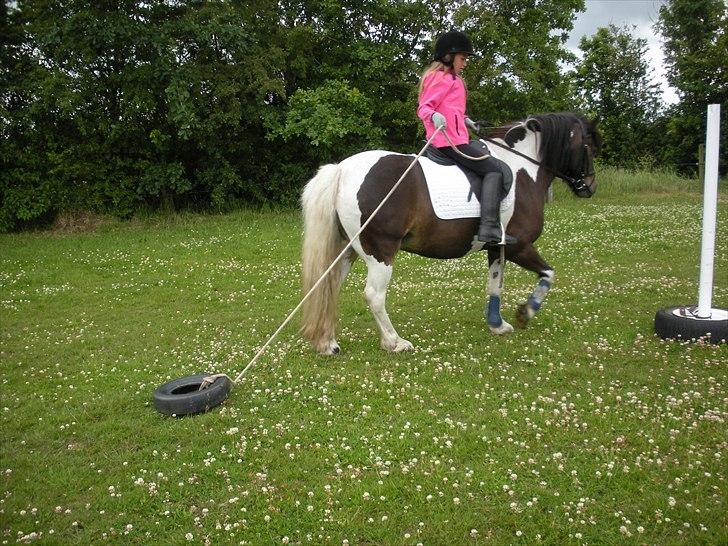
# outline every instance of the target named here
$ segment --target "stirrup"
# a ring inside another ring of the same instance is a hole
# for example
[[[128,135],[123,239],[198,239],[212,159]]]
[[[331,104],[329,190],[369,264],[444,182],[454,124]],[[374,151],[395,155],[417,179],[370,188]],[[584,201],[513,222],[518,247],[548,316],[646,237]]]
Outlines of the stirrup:
[[[518,240],[514,237],[507,234],[499,240],[495,240],[491,239],[485,241],[476,236],[478,241],[483,243],[487,247],[493,247],[508,246],[517,244]]]
[[[491,225],[481,225],[476,238],[480,242],[481,242],[490,247],[497,246],[502,246],[513,245],[518,242],[516,238],[506,233],[499,224],[498,227]],[[483,233],[491,229],[491,233]]]

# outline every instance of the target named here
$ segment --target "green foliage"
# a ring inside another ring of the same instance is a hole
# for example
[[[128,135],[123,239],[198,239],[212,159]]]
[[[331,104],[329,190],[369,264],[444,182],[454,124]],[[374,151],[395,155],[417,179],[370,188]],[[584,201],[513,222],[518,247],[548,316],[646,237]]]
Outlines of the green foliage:
[[[380,145],[384,131],[374,126],[372,120],[374,109],[371,101],[357,89],[351,89],[346,81],[330,80],[313,90],[299,89],[290,97],[286,114],[282,123],[272,123],[268,137],[272,140],[279,137],[287,141],[294,139],[302,139],[321,151],[318,155],[323,158],[328,157],[339,151],[345,155],[358,148]]]
[[[170,207],[199,203],[218,207],[233,195],[265,199],[264,194],[254,187],[261,182],[252,166],[259,159],[254,150],[265,142],[260,110],[271,93],[283,90],[275,75],[275,51],[268,51],[264,60],[261,38],[269,27],[265,10],[256,11],[224,1],[210,2],[149,3],[135,2],[89,4],[81,0],[62,2],[21,2],[9,10],[9,27],[15,31],[6,36],[10,54],[4,60],[3,118],[9,122],[4,129],[1,149],[3,165],[0,227],[8,228],[23,220],[76,208],[113,212],[126,217],[143,205]]]
[[[417,80],[430,57],[433,37],[455,24],[472,34],[482,56],[468,69],[473,116],[499,120],[526,115],[529,111],[563,109],[568,102],[557,64],[570,58],[562,45],[576,10],[583,9],[583,0],[545,0],[536,8],[530,0],[436,3],[410,0],[264,1],[253,4],[213,1],[89,3],[85,0],[21,1],[4,7],[7,17],[3,39],[1,115],[3,120],[0,229],[67,210],[84,209],[130,216],[140,208],[229,207],[231,203],[296,203],[300,189],[320,163],[332,161],[371,146],[411,152],[422,133],[415,115]],[[526,33],[509,32],[515,25],[531,29]]]
[[[0,38],[0,231],[47,220],[62,211],[89,210],[129,217],[139,210],[192,208],[222,210],[241,204],[296,204],[301,187],[321,163],[334,161],[371,146],[409,153],[419,147],[423,129],[415,114],[419,75],[431,59],[433,41],[440,32],[457,26],[471,35],[477,53],[466,70],[471,117],[497,123],[545,111],[572,110],[580,104],[595,111],[605,111],[606,155],[620,163],[629,156],[642,164],[694,160],[707,91],[724,89],[725,16],[713,2],[670,2],[661,17],[665,17],[674,82],[690,100],[656,118],[648,87],[632,91],[630,82],[642,82],[643,44],[623,31],[615,37],[599,35],[585,42],[589,59],[576,76],[562,72],[576,60],[564,45],[576,13],[584,9],[585,0],[454,0],[447,3],[422,0],[262,0],[254,3],[211,0],[89,2],[85,0],[22,0],[3,4]],[[697,28],[687,19],[696,15],[707,23]],[[587,101],[593,90],[601,102]]]
[[[728,161],[728,114],[725,110],[728,100],[728,11],[724,0],[670,0],[661,8],[657,27],[664,37],[668,82],[678,90],[681,100],[670,112],[664,144],[669,160],[676,163],[694,163],[698,145],[703,142],[705,134],[707,104],[722,104],[720,161],[724,172]]]
[[[649,134],[651,125],[658,116],[661,107],[659,86],[652,82],[646,57],[647,43],[645,39],[634,38],[627,28],[621,28],[611,25],[600,29],[591,37],[583,37],[579,44],[584,56],[578,65],[574,77],[584,109],[600,119],[600,129],[605,143],[602,150],[602,157],[605,162],[616,165],[635,166],[649,154],[654,144],[644,136]]]
[[[665,38],[665,49],[668,81],[679,91],[688,105],[701,107],[710,103],[722,103],[726,101],[728,90],[728,14],[724,0],[669,0],[660,10],[659,29]]]
[[[456,13],[455,21],[468,29],[477,46],[478,56],[471,61],[466,74],[470,89],[469,101],[472,109],[478,116],[496,123],[522,118],[535,113],[573,109],[575,104],[567,78],[561,74],[559,64],[573,62],[574,56],[564,47],[577,12],[584,10],[584,0],[548,0],[536,3],[531,0],[480,0],[474,7],[472,2],[465,3]]]

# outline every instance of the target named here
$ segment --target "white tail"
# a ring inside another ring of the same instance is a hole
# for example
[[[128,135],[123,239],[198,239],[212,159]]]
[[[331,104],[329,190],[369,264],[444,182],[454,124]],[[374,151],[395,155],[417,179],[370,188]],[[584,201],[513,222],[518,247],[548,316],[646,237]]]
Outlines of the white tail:
[[[304,232],[302,254],[302,274],[304,295],[310,290],[347,244],[338,230],[335,206],[339,186],[340,170],[338,165],[326,165],[321,167],[315,177],[308,182],[302,194],[302,205],[304,220]],[[341,259],[306,301],[303,308],[303,318],[302,333],[306,339],[310,340],[319,353],[329,352],[335,344],[336,309],[342,268]]]

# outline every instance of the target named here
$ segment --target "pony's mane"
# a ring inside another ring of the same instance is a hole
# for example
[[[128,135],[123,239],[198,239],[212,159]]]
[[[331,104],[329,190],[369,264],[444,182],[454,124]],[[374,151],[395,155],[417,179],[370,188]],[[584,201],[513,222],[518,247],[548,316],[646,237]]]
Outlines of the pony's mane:
[[[590,134],[598,147],[601,143],[590,122],[581,114],[570,112],[561,112],[559,113],[548,113],[532,116],[523,121],[509,123],[492,131],[488,136],[494,138],[499,138],[505,141],[511,147],[526,136],[527,130],[534,130],[540,133],[539,155],[542,162],[557,170],[562,170],[568,166],[570,150],[569,144],[572,137],[571,132],[575,124],[579,125],[585,134]]]

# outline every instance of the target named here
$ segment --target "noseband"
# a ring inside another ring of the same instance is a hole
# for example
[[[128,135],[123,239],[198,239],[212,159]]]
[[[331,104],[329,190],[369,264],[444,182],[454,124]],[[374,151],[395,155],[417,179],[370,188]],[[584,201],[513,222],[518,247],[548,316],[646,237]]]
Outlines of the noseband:
[[[577,193],[584,191],[588,191],[593,194],[591,187],[584,182],[585,178],[593,177],[595,174],[592,161],[592,167],[589,172],[585,172],[585,166],[589,165],[589,144],[583,144],[582,149],[581,172],[578,178],[568,177],[546,166],[544,167],[550,170],[558,177],[567,182],[573,190]],[[582,139],[583,137],[583,128],[582,130]]]

